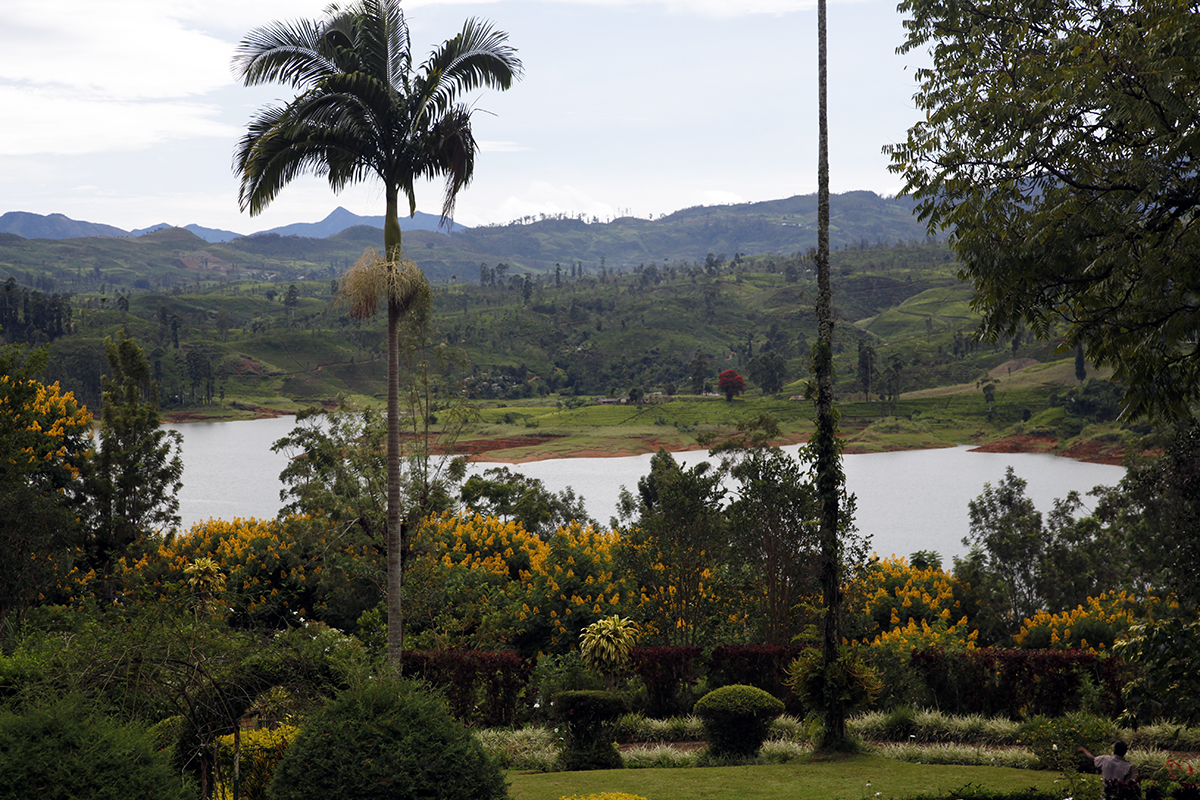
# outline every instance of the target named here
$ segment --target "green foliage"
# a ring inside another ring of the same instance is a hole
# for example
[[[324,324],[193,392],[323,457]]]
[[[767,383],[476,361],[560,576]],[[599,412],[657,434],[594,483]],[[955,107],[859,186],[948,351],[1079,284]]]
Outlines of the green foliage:
[[[558,768],[571,771],[602,769],[616,769],[623,766],[620,755],[613,742],[616,719],[628,710],[628,702],[624,697],[610,692],[585,690],[561,692],[553,700],[555,718],[565,727],[564,746],[558,760]]]
[[[89,699],[78,695],[67,695],[42,704],[30,705],[18,711],[0,710],[0,798],[47,798],[51,800],[73,800],[78,797],[93,800],[128,800],[135,797],[157,800],[186,800],[197,796],[196,790],[171,767],[167,753],[160,751],[146,728],[123,724],[97,711]]]
[[[1126,708],[1126,718],[1136,724],[1166,718],[1189,726],[1200,720],[1200,702],[1194,658],[1200,643],[1200,620],[1188,621],[1177,617],[1160,620],[1151,620],[1132,627],[1127,638],[1113,649],[1120,657],[1137,666],[1137,670],[1123,692]]]
[[[700,699],[694,708],[694,713],[702,719],[710,756],[717,758],[747,758],[756,755],[766,738],[770,723],[784,712],[784,703],[763,690],[750,686],[735,684],[713,690]]]
[[[182,434],[160,429],[158,414],[158,388],[148,359],[133,339],[123,332],[118,340],[104,342],[111,374],[103,377],[103,404],[99,448],[84,473],[87,502],[86,525],[88,529],[87,562],[101,575],[107,578],[115,562],[131,554],[130,550],[157,532],[170,532],[179,526],[178,494],[182,485],[183,463],[180,453]],[[113,587],[103,587],[111,595]]]
[[[828,670],[824,667],[822,652],[814,648],[807,649],[791,662],[788,669],[788,684],[804,703],[806,708],[823,712],[832,698],[837,697],[848,712],[863,708],[873,702],[883,688],[878,676],[865,662],[856,648],[844,646],[839,649],[837,658]]]
[[[481,514],[519,521],[527,531],[547,541],[559,527],[576,520],[585,525],[595,523],[588,516],[582,500],[570,488],[558,493],[548,491],[540,479],[524,476],[506,467],[493,467],[471,476],[464,482],[460,491],[460,500],[469,509]]]
[[[729,528],[735,554],[751,571],[754,585],[761,588],[750,595],[757,606],[751,618],[763,641],[777,645],[788,644],[801,628],[797,613],[801,597],[816,592],[819,548],[817,519],[819,514],[815,486],[805,464],[775,448],[750,450],[731,468],[730,473],[738,482],[737,499],[728,506]],[[851,514],[844,516],[844,525],[849,529]]]
[[[732,577],[725,567],[729,545],[726,520],[721,507],[725,493],[721,473],[706,462],[684,469],[666,450],[659,450],[651,459],[651,472],[638,481],[640,519],[627,533],[625,555],[631,576],[644,587],[642,609],[646,635],[657,644],[693,646],[714,641],[722,621],[734,612],[729,584]]]
[[[45,354],[14,346],[0,347],[0,538],[4,543],[4,556],[0,560],[0,644],[14,634],[25,611],[45,594],[49,594],[71,566],[76,546],[81,545],[78,501],[81,491],[79,475],[90,446],[91,415],[77,405],[71,394],[62,394],[57,384],[47,385],[34,377],[45,362]]]
[[[1018,742],[1030,750],[1037,758],[1038,768],[1062,771],[1074,771],[1087,759],[1077,750],[1081,746],[1092,752],[1100,752],[1113,740],[1115,731],[1111,723],[1101,718],[1082,714],[1075,714],[1064,717],[1050,718],[1034,715],[1022,723],[1018,731]]]
[[[930,0],[905,0],[907,40],[900,50],[933,53],[933,66],[918,70],[917,106],[925,115],[902,144],[886,148],[932,234],[951,227],[963,277],[974,283],[984,336],[993,342],[1014,334],[1024,323],[1041,339],[1065,325],[1064,349],[1083,344],[1092,363],[1112,366],[1125,385],[1127,410],[1133,415],[1188,416],[1188,405],[1200,398],[1200,352],[1193,346],[1200,323],[1193,312],[1197,284],[1192,266],[1200,241],[1193,217],[1199,112],[1190,95],[1200,78],[1200,59],[1194,44],[1200,34],[1200,22],[1189,0],[1161,0],[1133,5],[1091,1],[1042,5],[993,0],[962,6]]]
[[[288,748],[276,771],[267,795],[273,800],[312,800],[337,797],[355,800],[374,798],[436,798],[440,800],[497,800],[508,796],[502,773],[467,729],[453,719],[443,702],[413,684],[384,675],[347,689],[310,719]]]

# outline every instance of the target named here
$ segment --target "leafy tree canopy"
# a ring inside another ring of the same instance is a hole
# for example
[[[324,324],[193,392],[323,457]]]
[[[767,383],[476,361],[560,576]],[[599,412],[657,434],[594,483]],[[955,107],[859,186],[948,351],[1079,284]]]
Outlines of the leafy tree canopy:
[[[1065,325],[1064,349],[1083,343],[1089,362],[1113,366],[1116,379],[1125,381],[1125,413],[1130,416],[1181,416],[1200,395],[1199,315],[1200,275],[1194,268],[1200,248],[1199,200],[1200,110],[1194,99],[1200,76],[1200,18],[1190,0],[1146,0],[1142,2],[993,0],[948,4],[934,0],[903,0],[908,36],[900,51],[930,50],[933,67],[919,70],[916,104],[927,116],[909,130],[906,141],[886,148],[932,233],[947,228],[961,264],[960,275],[976,287],[975,307],[983,314],[982,333],[993,341],[1014,333],[1023,322],[1040,338],[1051,338]]]

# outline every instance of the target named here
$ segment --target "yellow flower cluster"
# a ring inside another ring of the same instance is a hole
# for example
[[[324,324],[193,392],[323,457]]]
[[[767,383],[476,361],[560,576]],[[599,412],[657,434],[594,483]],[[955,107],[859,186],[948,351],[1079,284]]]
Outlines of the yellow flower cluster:
[[[546,542],[526,531],[520,523],[479,515],[445,515],[429,519],[414,537],[413,550],[421,555],[410,584],[420,581],[420,595],[440,604],[453,597],[453,609],[415,609],[414,618],[424,615],[435,624],[451,626],[447,614],[455,615],[454,627],[459,638],[477,636],[511,644],[517,641],[536,642],[539,648],[566,649],[574,645],[581,630],[598,619],[625,611],[624,601],[630,594],[616,575],[614,557],[620,534],[595,530],[575,523],[558,529]]]
[[[918,568],[910,566],[905,558],[893,556],[876,563],[866,570],[848,590],[848,595],[854,598],[853,610],[867,619],[867,634],[860,642],[864,644],[894,646],[906,651],[934,646],[949,648],[974,649],[978,630],[970,630],[960,599],[965,588],[957,578],[938,567]]]
[[[562,796],[559,800],[646,800],[646,798],[640,796],[622,792],[604,792],[606,793],[584,795]]]
[[[1055,614],[1040,610],[1033,618],[1026,619],[1014,639],[1019,646],[1028,647],[1084,650],[1093,653],[1107,649],[1149,610],[1145,606],[1156,606],[1161,602],[1156,597],[1142,603],[1126,592],[1106,593],[1091,598],[1074,609]]]

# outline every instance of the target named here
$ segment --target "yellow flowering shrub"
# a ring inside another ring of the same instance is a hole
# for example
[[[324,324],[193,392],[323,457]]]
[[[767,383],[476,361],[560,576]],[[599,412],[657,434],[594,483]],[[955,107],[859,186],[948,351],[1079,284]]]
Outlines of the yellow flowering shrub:
[[[547,543],[527,531],[519,522],[474,514],[445,514],[429,519],[415,535],[412,546],[415,555],[406,578],[406,600],[410,614],[408,621],[416,648],[458,645],[513,646],[525,652],[567,651],[574,646],[582,629],[600,618],[623,612],[633,595],[617,577],[614,556],[620,535],[574,524],[559,528]]]
[[[352,625],[362,611],[379,601],[376,579],[383,575],[383,553],[362,538],[356,538],[341,527],[333,528],[309,517],[288,517],[284,519],[209,519],[172,538],[159,540],[158,545],[118,566],[117,574],[126,588],[127,603],[138,597],[148,600],[180,598],[193,607],[200,605],[219,616],[229,616],[231,621],[278,627],[308,617],[319,618],[340,629]],[[195,581],[196,564],[206,564],[205,558],[212,563],[204,586]],[[92,575],[79,576],[80,596],[87,596]]]
[[[1092,597],[1074,609],[1054,614],[1041,610],[1032,618],[1026,619],[1014,639],[1020,647],[1038,649],[1076,649],[1096,653],[1107,650],[1141,618],[1145,616],[1145,604],[1124,591],[1117,593],[1103,593],[1097,597]],[[1157,605],[1159,601],[1153,597],[1148,601],[1151,606]]]
[[[560,800],[647,800],[646,798],[633,794],[621,792],[604,792],[604,793],[584,795],[561,796]]]
[[[956,578],[939,567],[915,568],[903,557],[892,556],[875,563],[863,571],[846,592],[851,600],[851,612],[859,621],[859,643],[897,647],[903,652],[934,647],[974,649],[978,631],[972,629],[963,610],[962,597],[967,587]]]
[[[78,540],[78,515],[71,499],[78,488],[82,463],[91,448],[91,413],[76,404],[72,393],[63,393],[57,383],[47,385],[29,376],[39,371],[42,359],[18,347],[0,347],[0,476],[3,480],[3,500],[0,504],[0,541],[4,542],[0,563],[0,619],[18,620],[27,607],[50,600],[59,601],[58,591],[76,556]]]

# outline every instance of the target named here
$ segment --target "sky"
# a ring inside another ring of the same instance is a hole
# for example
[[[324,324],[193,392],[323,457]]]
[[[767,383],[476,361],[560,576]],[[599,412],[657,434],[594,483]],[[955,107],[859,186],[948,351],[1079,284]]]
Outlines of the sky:
[[[436,44],[454,36],[468,17],[484,18],[506,32],[524,64],[525,76],[508,91],[482,90],[472,95],[474,135],[480,144],[473,183],[460,195],[454,220],[466,226],[498,224],[542,214],[657,217],[685,207],[771,200],[817,191],[817,61],[816,0],[405,0],[416,62]],[[339,205],[364,216],[384,213],[381,187],[372,181],[334,193],[321,178],[303,177],[290,184],[255,218],[239,209],[231,153],[255,109],[295,96],[285,85],[243,87],[229,68],[238,41],[251,30],[277,20],[322,17],[328,0],[25,0],[3,0],[0,17],[0,212],[56,213],[126,229],[189,224],[247,233],[292,223],[319,221]],[[919,55],[896,55],[904,33],[895,0],[828,0],[830,167],[831,192],[865,189],[894,196],[902,185],[880,148],[900,140],[919,117],[912,100]],[[441,187],[427,184],[417,189],[419,210],[440,213]]]

